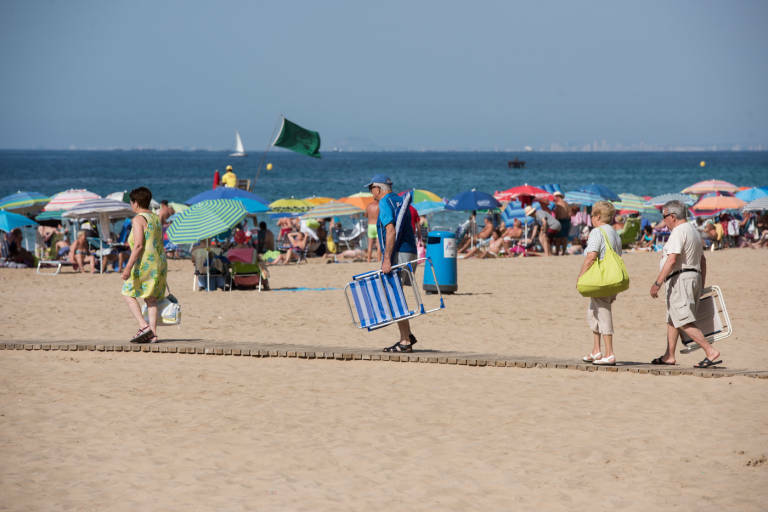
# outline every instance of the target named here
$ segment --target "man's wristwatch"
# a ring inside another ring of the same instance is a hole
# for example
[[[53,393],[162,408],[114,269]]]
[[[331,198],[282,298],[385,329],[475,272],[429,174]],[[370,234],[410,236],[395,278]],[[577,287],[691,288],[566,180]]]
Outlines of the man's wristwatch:
[[[662,284],[655,281],[654,280],[654,285],[658,287],[661,287]]]

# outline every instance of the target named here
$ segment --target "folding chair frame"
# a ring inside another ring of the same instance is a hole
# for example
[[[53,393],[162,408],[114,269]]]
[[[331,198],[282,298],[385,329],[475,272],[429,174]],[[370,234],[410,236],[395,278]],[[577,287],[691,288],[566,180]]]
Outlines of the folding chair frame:
[[[252,277],[259,276],[258,287],[258,291],[261,292],[262,290],[262,283],[263,279],[260,267],[259,268],[259,272],[255,273],[238,273],[235,271],[235,267],[234,263],[239,263],[237,262],[232,262],[230,269],[229,277],[229,281],[230,293],[233,289],[235,284],[235,279],[238,277]]]
[[[345,297],[353,323],[359,328],[366,328],[370,331],[384,327],[403,320],[406,320],[445,308],[444,301],[437,280],[434,268],[430,258],[420,258],[408,262],[392,266],[392,272],[397,274],[398,278],[401,272],[405,272],[409,279],[410,285],[414,294],[415,298],[418,303],[418,308],[412,311],[408,308],[409,313],[405,315],[395,318],[394,313],[395,309],[391,303],[389,296],[385,293],[382,299],[386,301],[387,312],[392,313],[392,319],[383,322],[365,326],[358,315],[356,319],[355,311],[350,300],[349,291],[353,284],[367,279],[380,279],[382,274],[381,270],[376,270],[353,276],[353,282],[347,284],[344,289]],[[420,262],[425,263],[425,273],[428,266],[432,273],[438,294],[439,302],[439,306],[428,310],[424,307],[415,277],[414,265]],[[403,289],[403,297],[405,293]]]
[[[702,290],[700,301],[710,299],[714,301],[715,312],[720,316],[720,320],[723,325],[722,329],[711,333],[704,332],[705,339],[711,344],[729,337],[733,332],[730,318],[725,303],[722,292],[719,286],[713,285]],[[681,339],[685,347],[681,349],[681,353],[689,353],[701,348],[700,345],[689,338],[685,334],[681,334]]]

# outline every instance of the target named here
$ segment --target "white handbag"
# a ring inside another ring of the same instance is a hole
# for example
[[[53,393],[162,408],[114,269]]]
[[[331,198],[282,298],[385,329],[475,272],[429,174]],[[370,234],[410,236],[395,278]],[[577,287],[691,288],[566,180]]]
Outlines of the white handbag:
[[[169,294],[157,303],[158,311],[158,326],[176,325],[180,325],[181,321],[181,307],[176,297],[171,293],[169,288],[167,287]],[[149,322],[146,302],[142,306],[142,313],[146,321]]]

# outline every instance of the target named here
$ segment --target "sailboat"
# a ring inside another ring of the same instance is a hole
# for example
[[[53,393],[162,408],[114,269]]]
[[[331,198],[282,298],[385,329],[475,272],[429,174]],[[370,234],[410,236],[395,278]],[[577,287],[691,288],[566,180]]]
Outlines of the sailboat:
[[[231,157],[244,157],[248,155],[245,152],[242,140],[238,131],[236,131],[235,146],[235,152],[228,155]]]

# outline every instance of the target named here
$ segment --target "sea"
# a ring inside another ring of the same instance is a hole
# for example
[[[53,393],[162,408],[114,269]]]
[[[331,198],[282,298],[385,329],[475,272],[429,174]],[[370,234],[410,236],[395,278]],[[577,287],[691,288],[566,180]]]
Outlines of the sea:
[[[384,173],[392,178],[396,192],[407,188],[427,189],[447,199],[464,190],[476,189],[490,193],[526,183],[533,185],[558,184],[565,192],[592,183],[601,183],[619,194],[624,192],[652,196],[667,192],[677,192],[699,180],[722,179],[741,186],[768,186],[768,152],[741,151],[703,152],[582,152],[572,153],[536,152],[323,152],[321,160],[275,148],[266,154],[253,154],[246,157],[229,157],[228,152],[200,151],[142,150],[85,151],[79,150],[0,150],[0,198],[18,191],[33,191],[51,195],[70,188],[84,188],[103,196],[110,193],[145,186],[151,190],[155,199],[182,202],[212,186],[214,172],[231,164],[239,179],[252,179],[254,192],[270,201],[282,198],[320,196],[338,198],[362,191],[373,174]],[[526,162],[521,169],[508,168],[508,162],[516,158]],[[273,164],[270,171],[265,170],[267,162]]]

